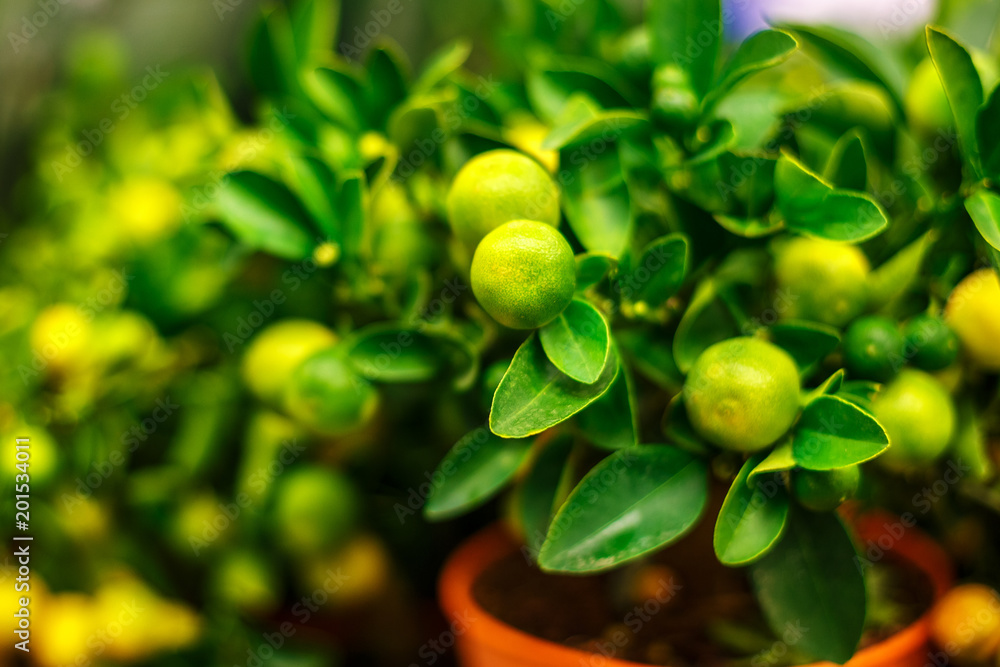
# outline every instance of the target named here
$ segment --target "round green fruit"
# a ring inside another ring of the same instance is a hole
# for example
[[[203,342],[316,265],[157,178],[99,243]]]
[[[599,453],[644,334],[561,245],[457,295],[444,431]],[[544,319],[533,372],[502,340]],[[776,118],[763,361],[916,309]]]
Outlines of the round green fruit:
[[[873,413],[888,434],[890,446],[878,460],[890,468],[902,470],[931,464],[945,452],[954,434],[956,418],[953,402],[943,385],[931,375],[915,369],[905,369],[877,395],[873,403]]]
[[[529,219],[557,227],[560,220],[559,189],[544,168],[531,158],[512,150],[500,149],[481,154],[468,161],[457,174],[447,197],[447,207],[449,220],[455,235],[471,247],[480,242],[487,234],[507,222],[514,220]]]
[[[844,325],[862,312],[867,303],[868,289],[867,282],[870,266],[868,259],[860,249],[853,245],[823,240],[797,237],[780,246],[775,259],[775,273],[778,289],[778,298],[783,307],[782,317],[809,320],[839,327]]]
[[[758,338],[740,337],[716,343],[702,353],[691,368],[683,388],[683,399],[689,420],[699,435],[723,449],[744,452],[754,452],[771,445],[789,430],[798,415],[800,385],[798,370],[793,360],[784,350]]]
[[[834,510],[857,493],[860,482],[860,470],[858,466],[849,466],[844,468],[825,471],[817,471],[798,469],[793,472],[791,477],[793,493],[801,505],[810,510],[820,512]]]
[[[843,341],[845,364],[853,379],[862,379],[886,382],[892,379],[903,365],[904,338],[894,321],[882,316],[867,316],[854,321],[847,330]]]
[[[379,394],[367,380],[356,374],[338,348],[328,348],[310,357],[297,368],[292,377],[285,395],[285,406],[288,413],[303,424],[325,435],[340,435],[357,430],[369,422],[377,409],[379,402]]]
[[[242,360],[241,373],[245,383],[256,396],[262,400],[275,403],[280,400],[296,368],[306,359],[318,351],[333,346],[337,341],[336,335],[325,326],[309,320],[291,319],[278,322],[264,329],[253,338]]]
[[[501,324],[516,329],[530,329],[542,326],[558,316],[572,300],[576,282],[574,254],[567,241],[554,227],[530,220],[518,220],[504,224],[488,234],[477,247],[471,267],[471,280],[473,292],[482,307]]]
[[[906,351],[911,358],[914,365],[924,370],[933,371],[941,370],[951,365],[958,358],[959,342],[957,335],[941,318],[926,314],[922,314],[911,319],[904,327],[903,334],[906,344]]]
[[[295,555],[308,556],[320,555],[346,542],[354,527],[358,508],[356,491],[344,475],[332,469],[312,466],[295,469],[286,473],[279,483],[275,496],[272,516],[272,527],[283,549]]]

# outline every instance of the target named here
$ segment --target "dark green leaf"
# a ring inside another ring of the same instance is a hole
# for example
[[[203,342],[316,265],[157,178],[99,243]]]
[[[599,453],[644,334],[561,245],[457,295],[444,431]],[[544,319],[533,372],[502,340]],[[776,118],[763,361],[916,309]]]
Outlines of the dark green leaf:
[[[423,70],[413,85],[413,92],[425,92],[431,89],[463,65],[471,53],[472,44],[465,40],[458,40],[442,48],[430,57],[425,64]]]
[[[601,313],[587,301],[574,299],[557,318],[539,330],[539,339],[548,358],[555,367],[573,379],[588,384],[596,382],[600,377],[611,348],[610,332],[607,322]]]
[[[320,230],[329,240],[340,243],[341,237],[337,215],[335,211],[337,186],[335,174],[324,161],[310,156],[291,157],[291,162],[295,176],[295,185],[299,196]]]
[[[380,47],[372,51],[368,61],[369,81],[366,107],[379,116],[370,124],[375,127],[380,127],[384,125],[391,110],[400,104],[406,97],[408,86],[401,55],[397,53],[395,49]]]
[[[921,267],[927,253],[937,238],[937,231],[929,230],[917,239],[900,250],[869,274],[868,302],[870,307],[878,309],[905,295],[917,282],[923,274]]]
[[[795,39],[787,32],[771,29],[766,29],[753,34],[744,41],[726,63],[716,82],[706,98],[704,106],[709,107],[723,97],[733,88],[747,77],[759,71],[775,66],[787,60],[797,46]]]
[[[595,139],[611,137],[617,138],[629,131],[648,125],[648,120],[641,114],[632,110],[618,109],[605,111],[596,106],[587,96],[578,94],[571,97],[562,111],[554,122],[551,130],[540,147],[547,150],[560,149],[589,142]]]
[[[240,171],[228,175],[226,185],[220,189],[216,201],[221,218],[243,243],[287,259],[298,260],[308,257],[315,245],[310,229],[309,216],[302,205],[286,186],[258,173],[247,171]]]
[[[534,462],[519,488],[518,505],[526,542],[530,551],[536,558],[548,531],[551,520],[557,509],[557,504],[567,491],[561,489],[567,472],[568,462],[573,446],[573,438],[568,436],[561,436],[543,445]]]
[[[983,170],[987,177],[1000,181],[1000,121],[1000,85],[992,91],[986,102],[978,111],[976,121],[976,134]]]
[[[687,412],[684,405],[682,393],[677,393],[671,400],[663,417],[662,430],[667,439],[681,448],[693,454],[702,454],[711,453],[710,449],[695,431],[689,420]]]
[[[704,462],[676,448],[657,445],[645,445],[619,450],[594,467],[571,493],[551,523],[546,540],[539,554],[539,564],[543,570],[580,573],[604,570],[657,549],[678,539],[693,527],[704,509],[708,494],[707,469]]]
[[[791,355],[800,369],[804,369],[822,360],[836,348],[840,341],[839,333],[831,327],[819,323],[804,321],[784,321],[771,327],[770,332],[772,341]]]
[[[781,212],[789,229],[810,236],[839,241],[859,242],[876,236],[888,226],[887,216],[880,206],[867,194],[844,190],[836,190],[795,159],[787,155],[782,155],[777,164],[775,175],[776,205]]]
[[[363,105],[364,91],[357,74],[347,67],[342,65],[335,67],[319,67],[303,75],[303,84],[310,98],[323,113],[334,122],[352,132],[359,132],[368,126],[367,111]]]
[[[298,63],[301,65],[321,59],[332,47],[337,31],[341,9],[339,0],[297,0],[291,11],[291,24]]]
[[[926,32],[928,50],[936,68],[950,105],[955,121],[957,132],[963,155],[973,174],[979,175],[981,168],[976,133],[976,124],[977,114],[984,101],[984,93],[981,79],[968,51],[952,37],[939,28],[928,26]]]
[[[817,398],[824,395],[833,395],[838,393],[843,386],[845,374],[845,370],[841,369],[834,373],[822,383],[814,389],[803,392],[802,404],[807,405],[811,403]]]
[[[579,414],[577,418],[581,430],[588,441],[600,447],[608,449],[619,449],[638,444],[638,424],[637,409],[630,373],[623,363],[620,371],[606,393]]]
[[[630,198],[615,146],[609,146],[601,153],[570,149],[563,151],[561,164],[571,165],[566,170],[570,175],[564,186],[562,201],[565,213],[573,231],[586,249],[592,252],[602,252],[618,258],[626,248],[632,227],[632,218]]]
[[[872,402],[874,398],[880,390],[881,385],[874,382],[862,380],[856,380],[852,381],[844,381],[840,389],[835,392],[837,397],[841,398],[850,402],[864,410],[870,412],[872,407]]]
[[[346,174],[337,194],[337,205],[336,210],[341,219],[339,224],[343,254],[348,258],[357,258],[364,249],[367,233],[367,214],[369,203],[369,196],[366,177],[363,172],[355,171]]]
[[[620,347],[625,350],[631,363],[650,379],[662,387],[674,391],[678,390],[683,382],[683,376],[673,359],[671,344],[668,334],[663,330],[643,327],[641,328],[627,329],[616,333],[616,339]]]
[[[677,292],[686,277],[688,262],[688,240],[683,234],[671,234],[655,239],[647,245],[635,268],[630,272],[632,279],[630,284],[639,286],[631,299],[637,302],[642,301],[654,307],[658,307]]]
[[[638,107],[637,96],[627,81],[611,66],[600,60],[567,56],[557,57],[547,56],[538,59],[528,71],[525,78],[526,91],[532,107],[543,120],[554,122],[563,113],[571,98],[585,96],[592,100],[598,107],[606,109],[630,109]]]
[[[983,238],[995,249],[1000,250],[1000,196],[984,189],[980,189],[965,200],[966,209]],[[1000,123],[1000,117],[993,120]]]
[[[765,454],[759,452],[746,461],[730,487],[717,519],[713,541],[716,554],[721,563],[731,566],[741,566],[756,561],[768,552],[779,540],[786,525],[789,509],[789,500],[783,484],[771,483],[765,486],[748,479],[751,472],[755,470],[765,458]]]
[[[779,218],[769,216],[761,218],[740,218],[718,214],[714,218],[723,228],[732,233],[745,238],[758,238],[774,234],[785,228],[785,222]]]
[[[978,414],[974,402],[968,399],[964,399],[957,404],[958,429],[951,447],[953,455],[957,458],[959,463],[969,468],[971,479],[980,482],[989,481],[995,473],[995,467],[991,457],[989,446]]]
[[[837,187],[859,191],[864,191],[867,187],[867,164],[864,143],[858,130],[851,130],[840,138],[831,153],[827,162],[824,177],[829,182]]]
[[[442,335],[433,335],[413,329],[395,327],[391,325],[375,324],[355,332],[345,343],[351,364],[359,374],[370,380],[389,383],[405,383],[424,382],[449,374],[460,374],[466,372],[475,359],[467,345],[458,340]]]
[[[748,473],[748,482],[752,482],[762,475],[772,475],[794,469],[796,465],[793,455],[792,438],[787,438],[771,450],[769,454]]]
[[[700,98],[704,97],[713,81],[722,40],[723,24],[719,0],[701,0],[694,2],[687,0],[651,0],[647,10],[647,24],[650,35],[651,53],[654,63],[661,65],[674,65],[686,72],[691,83],[692,89]]]
[[[297,90],[297,68],[295,48],[291,25],[287,14],[284,9],[278,8],[263,16],[254,29],[251,36],[249,62],[248,69],[252,80],[260,92],[276,96],[284,95]]]
[[[837,396],[824,395],[817,398],[805,408],[793,434],[793,452],[796,463],[801,467],[812,470],[829,470],[857,464],[875,458],[889,446],[888,438],[882,426],[869,414],[852,403]]]
[[[486,502],[512,478],[522,464],[530,450],[530,440],[513,440],[497,437],[484,427],[479,427],[463,437],[446,455],[432,477],[433,481],[423,514],[430,520],[444,520],[466,512]]]
[[[810,513],[793,507],[785,534],[772,551],[751,567],[751,581],[771,629],[779,636],[797,627],[802,635],[797,638],[797,647],[817,659],[843,664],[853,655],[860,641],[866,613],[866,592],[864,579],[856,561],[857,555],[850,537],[837,516],[832,513]]]
[[[577,291],[583,291],[601,281],[616,264],[616,260],[608,254],[602,253],[582,253],[576,256],[576,277]]]
[[[567,419],[597,400],[609,387],[619,371],[619,363],[616,354],[609,354],[603,371],[597,382],[590,384],[578,382],[560,372],[547,358],[537,336],[533,333],[518,350],[495,393],[490,414],[490,426],[493,432],[505,438],[525,437],[542,431]]]

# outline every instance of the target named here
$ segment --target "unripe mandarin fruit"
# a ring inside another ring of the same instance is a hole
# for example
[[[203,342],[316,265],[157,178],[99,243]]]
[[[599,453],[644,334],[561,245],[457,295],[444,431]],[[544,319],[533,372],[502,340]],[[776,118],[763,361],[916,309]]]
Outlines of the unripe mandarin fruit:
[[[789,430],[798,413],[800,384],[797,366],[785,350],[757,338],[742,337],[726,340],[711,346],[698,357],[687,376],[683,389],[683,399],[689,420],[699,435],[723,449],[745,452],[758,451],[773,443]]]
[[[559,190],[556,184],[542,166],[529,157],[512,150],[500,149],[478,155],[467,162],[456,175],[447,197],[447,207],[449,220],[455,235],[471,247],[478,243],[491,231],[512,220],[531,219],[557,228],[560,220]]]
[[[47,307],[38,314],[31,327],[29,335],[30,343],[33,353],[50,369],[60,371],[78,367],[85,364],[89,356],[88,351],[92,341],[92,325],[78,307],[62,303]]]
[[[966,584],[955,587],[937,602],[931,612],[930,619],[931,635],[935,643],[952,657],[954,664],[963,667],[971,667],[982,664],[996,654],[1000,645],[1000,597],[996,591],[987,586],[976,584]]]
[[[856,494],[860,483],[860,469],[857,465],[825,471],[817,471],[797,469],[792,472],[792,488],[796,498],[802,506],[810,510],[819,512],[832,511]]]
[[[868,292],[867,282],[870,266],[868,259],[860,249],[850,244],[800,237],[796,237],[779,248],[775,260],[775,275],[783,310],[782,317],[810,320],[838,327],[844,325],[862,312],[866,304]]]
[[[291,319],[278,322],[264,329],[251,340],[242,360],[241,371],[245,383],[259,399],[273,403],[278,402],[289,383],[291,376],[300,364],[318,351],[331,347],[337,342],[337,336],[324,325],[308,320]]]
[[[940,317],[924,314],[912,318],[905,326],[903,330],[906,346],[906,353],[910,356],[914,365],[924,370],[937,371],[948,367],[956,360],[959,350],[959,340],[954,331]]]
[[[501,324],[516,329],[530,329],[543,326],[559,315],[572,300],[576,282],[576,269],[573,251],[564,237],[552,226],[529,220],[518,220],[504,224],[488,234],[477,247],[471,267],[471,281],[474,294],[482,307]]]
[[[994,269],[979,269],[962,280],[949,297],[945,312],[945,320],[961,341],[962,347],[969,359],[984,369],[991,371],[1000,371],[1000,306],[1000,282]]]
[[[341,435],[357,430],[369,422],[379,405],[379,394],[366,379],[360,377],[343,357],[343,352],[335,347],[318,352],[301,363],[292,376],[284,398],[285,408],[290,415],[306,426],[326,435]]]
[[[867,316],[855,320],[847,330],[843,342],[845,366],[853,379],[863,379],[886,382],[892,379],[903,365],[904,338],[894,321],[882,316]]]
[[[166,180],[147,177],[133,177],[112,189],[108,196],[112,212],[116,219],[129,236],[142,243],[148,243],[167,234],[180,224],[182,199],[175,187]]]
[[[308,466],[285,473],[276,492],[272,516],[272,527],[282,548],[295,555],[302,556],[316,556],[328,552],[344,543],[353,528],[358,510],[358,502],[354,487],[343,474],[328,468]]]
[[[905,369],[877,395],[873,403],[873,414],[888,434],[890,446],[878,460],[889,468],[903,470],[915,467],[929,465],[942,455],[949,445],[954,434],[956,420],[955,409],[950,396],[942,384],[931,375],[915,369]]]

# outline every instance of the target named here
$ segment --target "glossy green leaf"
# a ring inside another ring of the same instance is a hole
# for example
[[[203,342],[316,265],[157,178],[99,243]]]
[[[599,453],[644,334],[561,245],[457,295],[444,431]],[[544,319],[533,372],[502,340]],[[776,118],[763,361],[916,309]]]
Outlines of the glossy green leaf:
[[[983,170],[985,175],[996,180],[1000,180],[1000,123],[997,122],[1000,117],[1000,85],[994,89],[985,103],[978,111],[976,119],[976,134]]]
[[[804,628],[796,647],[817,659],[843,664],[855,653],[862,635],[866,612],[866,589],[862,574],[856,563],[857,554],[850,537],[835,513],[811,513],[793,506],[784,536],[770,552],[751,567],[751,582],[771,629],[779,636],[790,627]]]
[[[859,130],[851,130],[839,139],[831,152],[827,162],[824,174],[824,179],[837,187],[859,191],[864,191],[867,187],[867,164],[864,144]]]
[[[628,286],[638,286],[631,300],[644,302],[656,308],[675,294],[682,285],[687,273],[689,256],[687,238],[681,234],[671,234],[655,239],[646,246],[637,264],[631,271],[631,279]]]
[[[773,325],[770,330],[772,342],[782,348],[790,354],[800,369],[804,369],[822,360],[836,348],[840,341],[840,336],[836,329],[819,323],[806,321],[793,321],[789,320]]]
[[[357,74],[344,65],[335,67],[319,67],[303,75],[303,84],[311,99],[326,116],[349,131],[359,132],[368,125],[367,112],[362,103],[364,92]]]
[[[869,239],[881,233],[888,225],[888,217],[879,205],[867,194],[844,190],[836,190],[797,160],[788,155],[782,155],[778,162],[775,173],[776,205],[781,212],[789,229],[810,236],[832,240],[857,242]]]
[[[779,540],[785,528],[789,510],[789,500],[784,486],[774,483],[762,486],[756,481],[749,481],[749,476],[765,458],[765,454],[759,452],[747,460],[729,489],[717,519],[713,541],[715,552],[720,562],[729,566],[742,566],[754,562],[766,554]]]
[[[981,167],[976,132],[977,114],[984,101],[984,93],[981,79],[969,53],[958,41],[941,29],[929,26],[926,29],[927,47],[945,91],[954,117],[959,141],[965,159],[974,174],[979,174]]]
[[[850,402],[866,411],[871,412],[872,406],[872,402],[882,386],[878,383],[862,380],[854,380],[852,381],[844,381],[840,389],[835,392],[837,397]]]
[[[839,369],[815,388],[807,391],[803,391],[802,404],[808,405],[821,396],[837,394],[843,386],[845,374],[844,369]]]
[[[555,367],[574,380],[588,384],[596,382],[600,377],[611,350],[610,331],[607,322],[601,313],[587,301],[574,299],[558,317],[539,330],[539,339],[548,358]]]
[[[463,65],[471,53],[472,47],[471,43],[465,40],[458,40],[443,47],[429,57],[422,71],[412,86],[414,92],[425,92],[431,89]]]
[[[562,152],[562,164],[570,165],[566,170],[570,176],[564,185],[562,204],[571,228],[588,251],[606,253],[618,259],[627,246],[632,227],[632,218],[630,197],[616,149],[612,144],[601,153],[592,152],[580,153],[572,148]]]
[[[367,180],[363,172],[355,171],[346,174],[337,193],[336,206],[337,213],[340,217],[339,228],[343,255],[347,258],[357,258],[364,251],[367,239],[367,213],[369,205],[369,197]]]
[[[702,0],[695,2],[684,0],[650,0],[647,10],[647,24],[650,35],[651,55],[655,64],[677,66],[687,73],[693,90],[700,98],[705,96],[713,80],[722,40],[723,24],[719,0]]]
[[[322,58],[334,45],[341,9],[339,0],[299,0],[292,6],[290,18],[297,59],[300,65]]]
[[[907,80],[906,72],[895,56],[883,47],[875,45],[861,37],[838,28],[827,26],[794,24],[778,26],[789,31],[797,38],[804,49],[818,55],[829,64],[854,77],[880,84],[890,95],[897,109],[902,110],[902,98]]]
[[[719,296],[717,283],[709,278],[699,284],[675,332],[673,346],[673,356],[678,368],[683,372],[687,372],[701,353],[711,345],[740,334],[739,326]]]
[[[777,65],[788,59],[797,47],[795,39],[788,32],[772,29],[766,29],[755,33],[742,42],[734,54],[729,58],[704,102],[705,108],[709,107],[723,97],[733,88],[750,75],[760,71]]]
[[[309,256],[315,244],[311,230],[309,216],[304,207],[286,186],[258,173],[247,171],[239,171],[228,175],[225,187],[220,189],[216,201],[221,218],[241,241],[251,247],[263,250],[286,259],[299,260]]]
[[[600,378],[595,383],[587,384],[576,381],[559,371],[548,359],[537,336],[533,333],[518,350],[495,393],[490,414],[490,427],[493,432],[505,438],[525,437],[540,432],[565,420],[587,407],[605,393],[620,370],[616,354],[609,354]]]
[[[530,552],[536,558],[546,536],[552,519],[565,493],[561,488],[567,475],[568,463],[573,447],[573,437],[563,435],[544,445],[523,480],[518,490],[518,507],[526,544]]]
[[[793,454],[792,439],[788,437],[772,449],[749,473],[747,477],[748,482],[756,482],[760,476],[771,475],[772,477],[777,474],[794,469],[796,465]]]
[[[638,444],[638,422],[637,405],[632,381],[628,368],[622,364],[618,375],[612,383],[607,392],[579,414],[577,418],[578,424],[585,438],[590,442],[600,447],[614,450]]]
[[[757,151],[729,151],[719,156],[720,177],[724,180],[716,187],[723,193],[723,201],[729,205],[731,198],[740,204],[740,214],[769,232],[784,225],[780,219],[769,215],[774,200],[774,174],[777,160],[773,155]],[[719,221],[724,227],[742,236],[754,237],[764,235],[763,233],[744,233],[730,229],[725,222]],[[738,209],[730,204],[731,211]]]
[[[475,361],[471,348],[461,340],[441,335],[433,335],[410,328],[401,328],[391,325],[375,324],[357,331],[344,342],[350,361],[356,372],[369,380],[388,383],[412,383],[429,381],[447,374],[460,374],[466,372]]]
[[[1000,250],[1000,196],[984,189],[980,189],[965,200],[965,207],[982,237],[995,249]],[[1000,122],[1000,118],[996,118],[995,122]]]
[[[824,395],[817,398],[805,408],[799,421],[795,428],[793,438],[793,454],[798,465],[809,470],[829,470],[858,464],[876,457],[889,446],[888,436],[880,424],[871,415],[852,403],[837,396]]]
[[[367,65],[369,84],[367,88],[366,105],[376,117],[372,121],[371,125],[375,127],[384,126],[392,109],[399,105],[406,97],[408,90],[407,76],[405,72],[404,56],[395,49],[384,46],[372,49]]]
[[[617,70],[601,60],[578,57],[545,55],[533,58],[525,77],[526,92],[531,105],[539,117],[550,122],[555,122],[565,110],[572,98],[584,96],[595,102],[600,109],[633,109],[638,107],[638,96]]]
[[[324,161],[310,156],[290,158],[295,177],[294,184],[302,202],[311,215],[320,231],[331,241],[340,242],[341,236],[338,217],[336,196],[337,188],[336,176]]]
[[[577,291],[583,291],[604,279],[616,264],[616,260],[608,254],[602,253],[582,253],[576,256],[576,275]]]
[[[297,69],[296,54],[292,28],[287,12],[281,8],[277,8],[261,18],[251,33],[248,71],[258,91],[277,96],[288,94],[297,88]]]
[[[539,554],[539,566],[546,571],[583,573],[604,570],[662,547],[680,538],[695,525],[706,505],[708,492],[707,467],[703,461],[675,448],[661,445],[644,445],[619,450],[594,467],[571,493],[552,521],[546,540]]]
[[[557,150],[589,142],[599,138],[615,140],[626,133],[648,125],[648,121],[642,113],[624,109],[602,110],[585,95],[574,95],[553,123],[553,127],[542,143],[542,148],[548,150]]]
[[[930,230],[900,250],[869,274],[869,306],[878,309],[903,296],[916,284],[922,274],[921,268],[927,253],[937,238],[937,232]]]
[[[424,515],[429,520],[440,521],[462,514],[483,504],[507,484],[521,466],[530,450],[531,441],[503,439],[491,433],[484,427],[479,427],[462,438],[445,456],[432,477],[431,490],[424,508]]]

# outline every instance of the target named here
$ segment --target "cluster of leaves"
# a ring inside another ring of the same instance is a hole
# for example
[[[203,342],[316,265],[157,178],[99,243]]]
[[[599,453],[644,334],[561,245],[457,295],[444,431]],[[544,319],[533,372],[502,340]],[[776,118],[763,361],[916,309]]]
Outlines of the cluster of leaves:
[[[806,514],[785,489],[790,470],[832,471],[872,460],[890,445],[885,431],[869,410],[878,385],[849,377],[837,365],[841,331],[821,322],[779,319],[773,299],[773,247],[789,234],[859,245],[875,265],[867,310],[904,319],[943,299],[981,251],[1000,267],[1000,200],[996,190],[1000,160],[996,90],[987,96],[970,53],[944,30],[928,28],[925,42],[954,114],[963,178],[907,162],[926,147],[904,124],[907,54],[886,51],[842,30],[790,24],[760,31],[730,50],[723,39],[723,14],[717,1],[651,1],[645,23],[622,35],[604,34],[575,51],[562,47],[572,32],[564,25],[543,41],[527,29],[515,77],[487,85],[463,67],[471,47],[462,41],[440,50],[415,77],[392,44],[377,44],[362,66],[326,52],[334,11],[328,3],[308,0],[268,15],[255,33],[250,64],[258,85],[288,120],[290,155],[272,173],[234,172],[217,202],[220,217],[244,244],[296,262],[313,257],[338,280],[337,305],[356,325],[346,347],[356,373],[380,385],[448,381],[458,392],[480,385],[492,398],[487,422],[461,439],[443,459],[424,512],[429,519],[446,519],[479,506],[514,482],[517,520],[540,565],[547,570],[582,573],[610,568],[680,539],[703,517],[720,460],[735,474],[716,522],[715,553],[728,566],[748,566],[765,615],[777,629],[793,618],[812,628],[801,649],[817,658],[844,662],[856,651],[865,621],[865,586],[848,530],[836,514]],[[453,174],[472,155],[497,147],[516,147],[549,166],[561,190],[566,235],[577,251],[577,296],[558,318],[527,337],[509,358],[510,339],[464,295],[435,299],[433,285],[467,277],[468,261],[446,230],[443,200]],[[740,461],[701,439],[688,421],[679,390],[697,357],[712,344],[741,335],[759,335],[790,353],[806,386],[796,424],[772,447]],[[448,249],[397,272],[380,252],[380,199],[399,188],[418,236]],[[659,444],[645,444],[650,409],[665,410]],[[543,132],[532,142],[518,132],[526,118]]]

